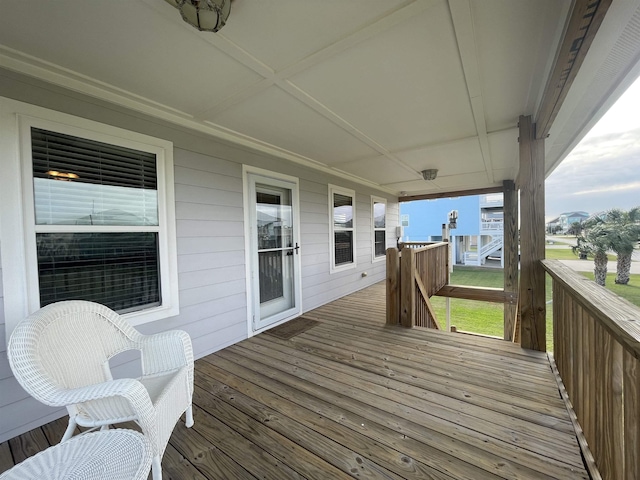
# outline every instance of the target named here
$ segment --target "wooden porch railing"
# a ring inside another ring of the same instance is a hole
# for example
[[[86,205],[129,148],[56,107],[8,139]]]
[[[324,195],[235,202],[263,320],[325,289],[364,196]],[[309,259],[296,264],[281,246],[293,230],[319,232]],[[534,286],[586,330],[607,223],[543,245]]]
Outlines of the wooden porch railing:
[[[387,308],[386,323],[390,325],[401,325],[407,327],[419,326],[438,329],[442,328],[432,308],[429,298],[433,295],[515,305],[517,301],[517,293],[495,288],[459,286],[449,284],[449,242],[407,242],[399,244],[403,247],[400,251],[394,248],[387,249]]]
[[[585,442],[594,458],[586,458],[587,464],[595,462],[603,480],[640,480],[640,309],[575,272],[556,260],[543,260],[543,266],[553,279],[553,312],[554,352],[555,362],[583,434],[578,435],[581,442]]]
[[[399,242],[398,247],[399,250],[402,250],[404,248],[420,248],[437,244],[443,243],[445,242],[439,242],[425,241],[423,242]]]
[[[419,326],[440,329],[429,298],[448,283],[449,259],[449,244],[445,242],[425,242],[424,246],[404,243],[401,252],[393,248],[387,250],[387,324],[400,324],[407,327]]]

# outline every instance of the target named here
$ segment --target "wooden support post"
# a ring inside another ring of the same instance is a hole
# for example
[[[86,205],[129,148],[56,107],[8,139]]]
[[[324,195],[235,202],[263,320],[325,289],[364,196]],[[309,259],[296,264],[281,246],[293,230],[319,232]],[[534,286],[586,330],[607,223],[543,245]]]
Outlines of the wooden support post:
[[[521,317],[521,344],[523,348],[546,351],[545,273],[541,263],[544,258],[545,249],[544,196],[544,139],[536,139],[535,128],[530,116],[519,116],[519,140],[520,162],[519,181],[521,206],[520,227],[521,248],[520,263],[521,270],[519,294],[519,302]]]
[[[415,280],[415,250],[411,248],[403,248],[401,259],[401,269],[400,322],[402,326],[410,328],[415,327],[415,299],[416,295]]]
[[[395,248],[390,248],[386,250],[386,270],[387,274],[386,287],[386,325],[398,325],[400,320],[400,276],[399,251]]]
[[[504,229],[504,248],[503,252],[504,268],[504,291],[518,293],[518,267],[519,263],[518,254],[519,247],[518,230],[518,195],[513,181],[506,179],[503,183],[504,190],[503,195]],[[503,338],[508,341],[513,341],[514,325],[517,312],[517,305],[513,304],[504,304],[504,334]]]
[[[452,245],[450,241],[450,232],[448,227],[447,236],[448,247],[447,252],[446,285],[450,285],[451,274],[453,271],[453,264],[455,263],[452,254]],[[446,324],[446,331],[449,332],[451,327],[451,300],[447,297],[445,302]]]

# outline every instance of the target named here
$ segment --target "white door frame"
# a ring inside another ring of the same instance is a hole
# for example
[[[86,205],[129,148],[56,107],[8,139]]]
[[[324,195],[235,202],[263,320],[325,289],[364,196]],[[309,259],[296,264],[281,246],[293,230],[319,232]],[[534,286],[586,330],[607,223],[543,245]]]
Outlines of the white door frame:
[[[300,213],[299,190],[299,178],[243,164],[243,195],[244,217],[245,260],[246,280],[247,330],[248,337],[255,335],[298,316],[302,313],[301,249],[294,256],[294,308],[281,318],[279,316],[273,323],[258,329],[254,329],[254,319],[259,318],[260,312],[259,293],[257,285],[257,260],[253,251],[254,246],[252,240],[255,227],[252,223],[251,207],[252,203],[250,181],[251,176],[260,176],[267,184],[271,179],[275,185],[283,181],[292,184],[293,229],[293,239],[300,247]]]

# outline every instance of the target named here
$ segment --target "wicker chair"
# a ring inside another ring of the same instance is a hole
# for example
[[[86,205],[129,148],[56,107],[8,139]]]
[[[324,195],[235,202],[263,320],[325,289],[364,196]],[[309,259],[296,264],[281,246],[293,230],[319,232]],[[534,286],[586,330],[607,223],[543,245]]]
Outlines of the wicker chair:
[[[42,403],[56,407],[67,406],[70,420],[62,441],[69,439],[77,426],[107,429],[109,425],[130,421],[136,422],[153,447],[153,480],[162,480],[161,459],[174,427],[182,414],[186,412],[186,427],[192,427],[193,353],[189,335],[182,331],[171,331],[147,336],[140,333],[115,312],[102,305],[85,301],[65,301],[49,305],[32,314],[15,328],[8,345],[8,357],[15,377],[27,392]],[[128,350],[140,350],[142,363],[142,376],[137,379],[113,379],[109,366],[109,358]]]
[[[67,441],[48,448],[27,459],[0,475],[0,480],[69,480],[73,479],[92,480],[147,480],[152,460],[152,448],[147,438],[135,431],[124,429],[114,429],[79,435]]]

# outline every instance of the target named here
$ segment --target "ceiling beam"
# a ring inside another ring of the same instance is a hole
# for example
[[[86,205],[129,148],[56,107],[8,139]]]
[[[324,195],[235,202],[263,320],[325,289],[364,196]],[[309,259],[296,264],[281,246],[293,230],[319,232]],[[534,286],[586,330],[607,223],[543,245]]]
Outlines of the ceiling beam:
[[[537,126],[536,139],[546,138],[579,70],[612,1],[613,0],[575,0],[572,12],[568,20],[564,36],[560,46],[539,107],[535,122]]]
[[[477,48],[470,2],[469,0],[449,0],[449,8],[453,24],[468,93],[473,115],[483,161],[489,182],[494,182],[494,176],[488,139],[482,90],[478,63]]]
[[[278,71],[274,71],[252,56],[225,36],[223,32],[219,34],[204,37],[208,42],[231,57],[238,60],[245,66],[269,82],[260,81],[259,86],[268,86],[277,82],[282,89],[282,82],[286,81],[296,74],[306,70],[320,63],[325,60],[401,23],[418,15],[432,6],[430,2],[415,0],[407,0],[392,12],[374,20],[349,34],[335,43],[328,45],[313,53]],[[252,89],[260,87],[251,86],[235,95],[235,103],[229,99],[223,103],[207,106],[198,116],[210,118],[253,95]],[[142,0],[149,3],[155,0]],[[187,28],[191,27],[185,24]]]
[[[503,186],[493,186],[495,187],[490,187],[475,189],[455,191],[436,192],[427,194],[403,196],[398,199],[400,203],[418,200],[427,200],[443,198],[447,198],[465,196],[501,193],[505,190]]]

